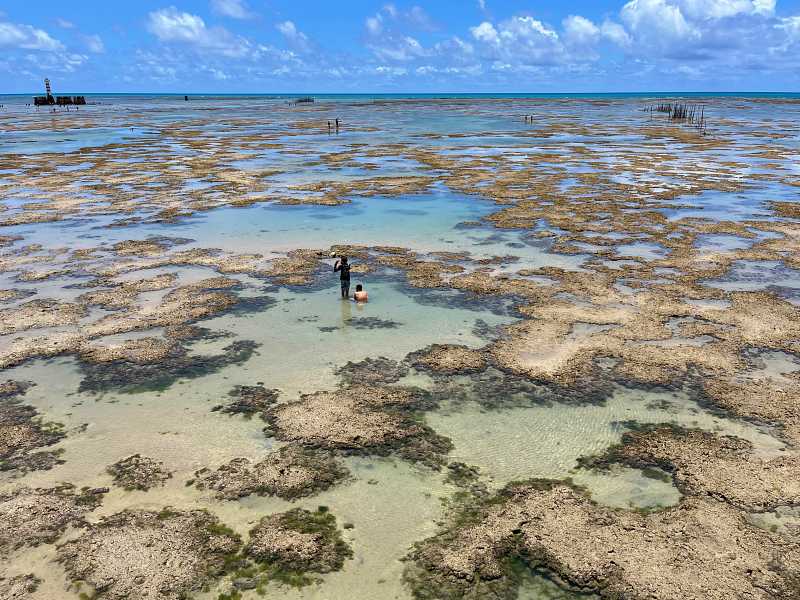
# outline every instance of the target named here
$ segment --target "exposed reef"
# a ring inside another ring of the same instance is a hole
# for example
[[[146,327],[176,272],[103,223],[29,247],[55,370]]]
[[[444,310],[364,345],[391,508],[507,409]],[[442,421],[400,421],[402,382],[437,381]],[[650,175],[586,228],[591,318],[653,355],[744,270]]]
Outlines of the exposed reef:
[[[225,571],[228,561],[239,551],[240,541],[238,536],[220,524],[217,518],[205,511],[174,511],[166,509],[160,512],[137,510],[124,511],[101,519],[78,538],[62,544],[58,550],[58,559],[63,565],[70,579],[75,582],[84,582],[92,586],[96,597],[132,600],[159,598],[180,599],[200,590]]]
[[[479,372],[486,368],[487,362],[483,353],[463,346],[451,345],[440,345],[436,344],[428,348],[411,354],[408,358],[412,365],[418,369],[440,374],[451,375],[463,373]]]
[[[23,600],[32,596],[38,588],[41,580],[31,574],[27,574],[6,578],[0,576],[0,596],[5,600]]]
[[[343,569],[346,560],[352,557],[352,549],[344,540],[337,526],[335,517],[325,509],[321,508],[314,512],[298,508],[290,511],[265,517],[250,532],[250,538],[245,548],[245,554],[267,570],[266,577],[297,586],[307,585],[316,581],[313,574],[323,574]]]
[[[648,514],[604,508],[591,502],[582,491],[560,482],[540,480],[510,485],[496,496],[464,509],[444,532],[414,547],[405,576],[417,599],[444,599],[469,597],[516,598],[518,591],[518,563],[547,571],[565,586],[609,598],[649,598],[653,599],[698,598],[725,600],[732,598],[783,599],[797,598],[800,569],[800,544],[790,542],[750,524],[742,513],[729,505],[712,499],[690,498],[674,508]]]
[[[601,455],[582,461],[584,465],[598,467],[618,463],[638,468],[656,467],[672,473],[676,486],[685,494],[700,497],[710,497],[749,511],[763,511],[786,505],[800,505],[800,462],[794,453],[777,458],[763,459],[755,456],[751,444],[745,440],[728,436],[723,437],[701,430],[687,430],[672,426],[649,426],[624,434],[621,444],[611,448]]]
[[[204,469],[195,473],[194,483],[198,488],[213,490],[218,499],[232,500],[255,494],[265,496],[275,496],[288,500],[294,500],[324,491],[346,478],[350,474],[342,463],[327,452],[290,445],[269,453],[265,459],[255,462],[245,458],[236,458],[215,470]]]
[[[319,392],[302,396],[301,400],[273,407],[265,416],[275,437],[281,441],[298,443],[309,447],[336,451],[348,454],[398,455],[407,460],[440,467],[443,455],[451,449],[451,443],[415,418],[429,406],[427,398],[420,390],[398,387],[356,386],[343,388],[330,392]]]
[[[77,493],[71,485],[64,485],[52,488],[20,488],[7,492],[0,492],[0,520],[4,525],[0,532],[0,556],[6,556],[11,552],[19,548],[36,546],[55,542],[69,525],[78,526],[86,526],[84,516],[101,504],[104,490],[87,490]]]

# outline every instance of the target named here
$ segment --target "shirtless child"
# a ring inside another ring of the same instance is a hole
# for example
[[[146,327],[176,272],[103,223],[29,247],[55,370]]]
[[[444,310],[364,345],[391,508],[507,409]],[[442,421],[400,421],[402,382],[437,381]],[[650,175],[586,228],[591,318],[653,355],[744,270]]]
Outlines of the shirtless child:
[[[368,296],[367,292],[363,290],[363,285],[357,283],[356,290],[354,296],[354,300],[360,303],[364,303],[368,302]]]

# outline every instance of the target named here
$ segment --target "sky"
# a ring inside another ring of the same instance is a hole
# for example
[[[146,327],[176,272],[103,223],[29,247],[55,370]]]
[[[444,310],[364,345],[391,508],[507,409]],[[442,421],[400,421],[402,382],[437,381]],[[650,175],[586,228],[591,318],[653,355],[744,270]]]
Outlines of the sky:
[[[48,0],[0,0],[0,94],[42,92],[42,79],[49,76],[57,93],[146,92],[197,93],[563,92],[746,91],[800,91],[800,0],[453,0],[384,2],[365,0],[75,0],[61,3]]]

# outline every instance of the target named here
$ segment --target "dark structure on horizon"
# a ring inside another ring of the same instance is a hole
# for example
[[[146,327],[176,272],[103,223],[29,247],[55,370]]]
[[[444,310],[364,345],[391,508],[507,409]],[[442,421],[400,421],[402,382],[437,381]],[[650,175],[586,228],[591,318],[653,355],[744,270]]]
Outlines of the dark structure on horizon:
[[[34,97],[34,106],[55,106],[86,105],[86,101],[84,96],[61,96],[53,97],[51,90],[50,81],[47,77],[44,81],[46,92],[46,96],[38,96]]]

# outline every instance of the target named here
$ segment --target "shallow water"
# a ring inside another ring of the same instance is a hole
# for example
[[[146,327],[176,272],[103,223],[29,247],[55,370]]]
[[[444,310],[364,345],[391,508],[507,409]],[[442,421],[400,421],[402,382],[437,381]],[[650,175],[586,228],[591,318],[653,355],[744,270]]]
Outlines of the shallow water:
[[[564,199],[593,199],[597,188],[580,177],[606,174],[611,185],[637,185],[655,194],[677,190],[655,209],[675,226],[695,222],[771,220],[770,201],[796,200],[798,188],[778,179],[797,170],[796,159],[778,159],[780,174],[751,155],[774,146],[762,119],[797,119],[796,106],[754,106],[744,121],[734,100],[717,100],[714,117],[732,119],[715,130],[725,144],[701,152],[685,139],[660,138],[632,128],[670,126],[655,116],[642,117],[640,98],[593,104],[573,99],[551,102],[509,98],[501,102],[326,99],[311,106],[289,106],[284,98],[197,98],[110,97],[75,113],[36,113],[15,102],[0,117],[0,155],[14,167],[0,169],[0,217],[25,216],[29,203],[70,201],[50,208],[65,220],[0,227],[0,234],[23,237],[8,248],[9,265],[0,275],[1,287],[36,292],[33,297],[7,301],[4,309],[47,297],[72,302],[88,290],[71,285],[88,282],[109,259],[90,259],[81,267],[67,253],[156,235],[191,239],[181,248],[213,248],[274,258],[298,248],[323,249],[340,244],[404,247],[426,258],[437,252],[467,253],[452,263],[501,276],[548,266],[592,278],[585,266],[600,252],[599,264],[618,270],[669,257],[655,226],[637,231],[596,231],[577,214],[562,214],[564,228],[578,222],[586,238],[614,246],[577,242],[578,254],[557,253],[551,238],[568,232],[542,218],[530,229],[496,228],[485,218],[513,202],[491,187],[491,175],[514,175],[530,170],[553,178],[517,186],[513,200],[529,199],[550,207]],[[63,450],[64,465],[15,478],[0,473],[0,486],[110,486],[102,506],[87,517],[93,522],[127,508],[207,508],[244,537],[261,517],[296,506],[329,506],[353,546],[354,557],[341,572],[326,575],[322,584],[297,591],[268,586],[266,598],[337,600],[411,597],[402,581],[403,559],[411,545],[435,534],[448,515],[441,501],[457,491],[442,472],[393,458],[345,458],[353,480],[296,503],[256,496],[226,503],[185,484],[199,468],[216,467],[236,457],[259,458],[279,444],[263,434],[264,422],[212,412],[234,386],[262,384],[280,390],[280,402],[340,385],[336,368],[376,356],[396,360],[435,343],[482,347],[520,318],[519,302],[446,290],[413,289],[398,271],[353,276],[368,287],[369,305],[341,301],[334,274],[318,274],[309,288],[278,286],[249,275],[231,275],[243,283],[236,295],[262,303],[201,321],[199,325],[231,336],[190,344],[190,356],[216,354],[233,341],[250,340],[260,345],[248,361],[129,394],[114,387],[98,394],[78,391],[87,371],[72,357],[33,360],[3,373],[4,378],[36,382],[24,398],[47,421],[61,422],[69,435],[54,448]],[[779,456],[785,446],[772,430],[708,411],[685,392],[643,391],[618,386],[606,401],[593,404],[519,401],[486,409],[469,398],[471,380],[452,376],[448,383],[464,394],[425,414],[425,422],[454,443],[448,459],[479,467],[482,481],[493,491],[514,480],[570,477],[600,504],[623,509],[663,509],[682,500],[667,476],[617,466],[603,473],[577,468],[578,458],[598,454],[619,441],[629,424],[671,423],[749,439],[759,457]],[[773,289],[793,300],[800,296],[800,276],[782,263],[737,260],[726,277],[704,284],[725,291]],[[36,600],[76,600],[51,544],[14,553],[0,574],[34,572],[44,579]],[[314,199],[323,193],[307,186],[351,185],[377,177],[407,178],[429,176],[435,182],[420,192],[345,193],[341,206],[287,205],[277,201]],[[161,461],[175,474],[163,488],[129,493],[113,485],[106,466],[137,452]],[[423,159],[426,152],[481,165],[488,177],[461,192]],[[794,355],[775,352],[759,354],[743,377],[784,380],[800,368]],[[121,282],[173,272],[183,286],[218,274],[201,265],[137,269],[114,278]],[[699,235],[695,246],[706,253],[733,253],[771,236],[760,234],[756,240],[717,234]],[[39,281],[20,282],[12,260],[28,244],[42,244],[29,257],[53,257],[23,266],[25,270],[76,269]],[[523,579],[519,600],[571,599],[576,596],[533,574]],[[153,211],[171,202],[197,212],[176,221],[109,227],[123,217],[152,218]],[[730,178],[726,167],[749,184],[740,191],[683,189],[705,173]],[[55,334],[67,327],[23,330],[0,338],[0,349],[20,338]],[[164,332],[161,327],[98,339],[111,344]],[[429,376],[412,370],[400,383],[430,389],[436,384]],[[138,304],[151,311],[170,290],[141,293]],[[689,171],[680,173],[670,162],[686,153],[694,160]],[[728,308],[727,300],[691,299],[700,308]],[[764,527],[794,523],[794,514],[765,518]],[[549,273],[523,276],[541,287],[555,284]],[[212,600],[230,584],[224,581],[197,598]],[[784,149],[799,148],[796,128],[781,142]],[[342,132],[328,134],[325,122],[340,117]],[[93,322],[109,311],[93,307],[82,323]],[[587,336],[612,326],[575,326]],[[651,342],[665,348],[688,341],[676,338]],[[620,283],[615,289],[631,297],[640,290]],[[132,199],[124,212],[117,211],[118,196]],[[229,202],[254,199],[259,202],[235,209]],[[536,124],[526,125],[520,115],[536,112]],[[624,210],[645,209],[654,197]],[[700,345],[714,338],[699,336],[690,342]],[[540,197],[540,184],[556,191]],[[674,268],[656,274],[675,276]]]

